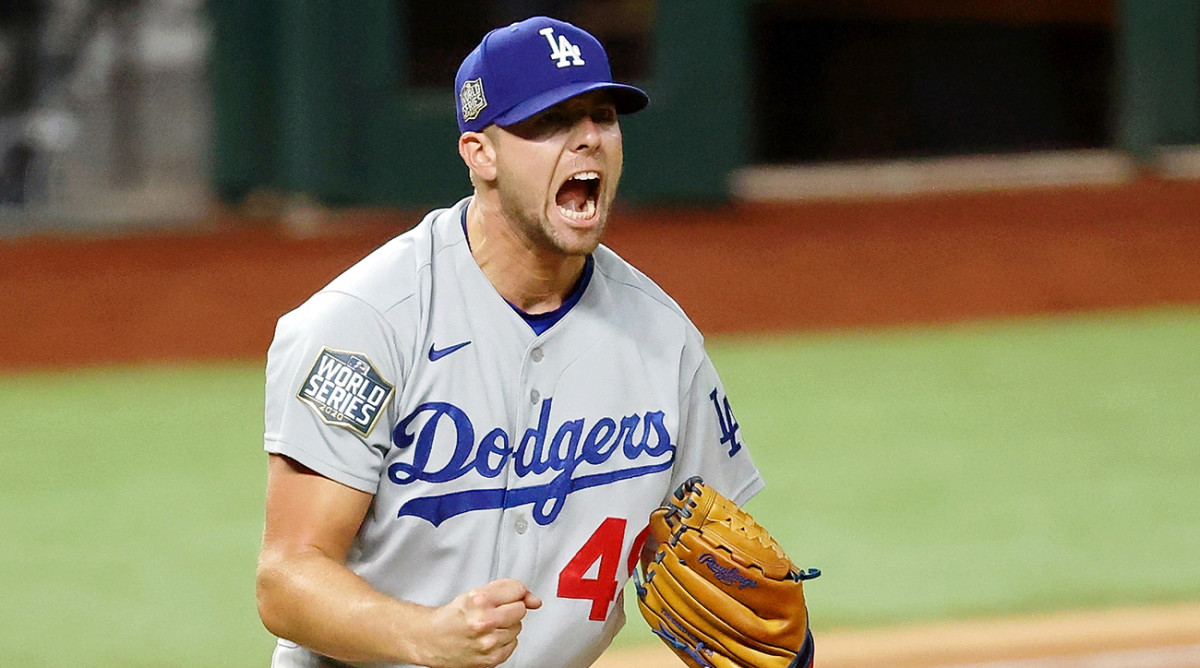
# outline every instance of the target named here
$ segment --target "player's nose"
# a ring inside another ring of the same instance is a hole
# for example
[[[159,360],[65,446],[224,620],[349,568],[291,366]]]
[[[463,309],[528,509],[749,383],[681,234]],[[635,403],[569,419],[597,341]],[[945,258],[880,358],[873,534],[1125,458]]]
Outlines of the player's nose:
[[[582,114],[573,127],[574,150],[581,152],[592,150],[600,146],[602,139],[602,135],[599,125],[592,119],[590,115]]]

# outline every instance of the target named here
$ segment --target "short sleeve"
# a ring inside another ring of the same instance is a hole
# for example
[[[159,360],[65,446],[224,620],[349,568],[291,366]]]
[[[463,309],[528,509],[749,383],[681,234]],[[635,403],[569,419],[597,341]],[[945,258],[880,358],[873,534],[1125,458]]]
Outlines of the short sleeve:
[[[280,319],[267,355],[264,448],[267,452],[284,455],[324,476],[363,492],[376,493],[385,455],[390,446],[390,424],[403,369],[402,358],[390,326],[373,307],[347,294],[323,291]]]
[[[702,354],[695,372],[684,391],[678,460],[674,468],[672,489],[690,477],[698,474],[710,486],[740,505],[744,504],[764,487],[764,482],[743,440],[740,426],[732,409],[732,405],[714,365],[706,354]]]

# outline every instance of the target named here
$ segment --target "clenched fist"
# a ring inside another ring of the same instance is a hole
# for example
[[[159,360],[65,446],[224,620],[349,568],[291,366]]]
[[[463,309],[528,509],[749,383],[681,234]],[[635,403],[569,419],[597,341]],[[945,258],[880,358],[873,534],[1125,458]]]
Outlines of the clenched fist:
[[[505,662],[515,649],[522,621],[528,611],[541,607],[542,601],[517,580],[502,579],[463,593],[447,604],[434,610],[431,620],[435,634],[427,648],[430,654],[428,666],[435,668],[491,668]]]

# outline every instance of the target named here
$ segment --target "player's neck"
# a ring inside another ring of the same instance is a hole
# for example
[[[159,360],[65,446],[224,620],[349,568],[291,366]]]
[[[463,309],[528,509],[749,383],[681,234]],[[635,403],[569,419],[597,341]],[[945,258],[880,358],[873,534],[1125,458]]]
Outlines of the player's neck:
[[[562,305],[576,284],[587,260],[584,256],[571,256],[536,248],[521,238],[505,220],[498,207],[494,209],[477,197],[470,204],[467,213],[467,232],[472,254],[484,274],[503,298],[526,313],[534,314],[552,311]]]

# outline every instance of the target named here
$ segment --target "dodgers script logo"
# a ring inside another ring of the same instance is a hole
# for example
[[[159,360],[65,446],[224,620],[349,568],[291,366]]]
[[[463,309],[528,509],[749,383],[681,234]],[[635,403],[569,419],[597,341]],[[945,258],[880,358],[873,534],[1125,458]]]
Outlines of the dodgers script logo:
[[[296,396],[314,410],[320,419],[327,424],[348,428],[364,436],[369,434],[393,391],[394,387],[384,380],[365,355],[323,348]]]
[[[548,525],[558,516],[569,493],[666,470],[673,464],[676,447],[659,410],[619,418],[601,417],[590,424],[585,418],[567,419],[552,430],[549,422],[553,398],[542,400],[538,424],[526,430],[517,442],[501,427],[492,428],[477,439],[478,429],[464,410],[448,402],[429,402],[420,405],[394,428],[391,439],[396,447],[411,452],[411,461],[395,462],[388,467],[389,480],[402,486],[418,481],[443,484],[474,472],[486,479],[497,478],[510,462],[519,479],[552,471],[558,472],[548,483],[508,489],[504,486],[469,490],[412,499],[403,504],[397,515],[421,517],[435,526],[456,515],[478,510],[509,508],[532,504],[532,516],[541,525]],[[439,459],[445,459],[445,448],[453,448],[444,464],[430,463],[435,455],[435,437],[440,437]],[[625,468],[599,467],[615,457],[625,459]]]

